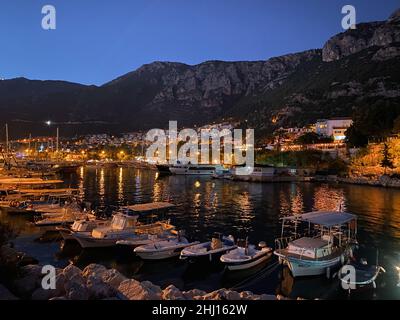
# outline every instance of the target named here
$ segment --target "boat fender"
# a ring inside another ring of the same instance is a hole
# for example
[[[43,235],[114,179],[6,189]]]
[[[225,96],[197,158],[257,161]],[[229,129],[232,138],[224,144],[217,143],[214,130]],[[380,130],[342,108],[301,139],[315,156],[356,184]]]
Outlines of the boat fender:
[[[345,256],[343,255],[341,255],[341,259],[340,259],[342,266],[344,265],[345,261]]]

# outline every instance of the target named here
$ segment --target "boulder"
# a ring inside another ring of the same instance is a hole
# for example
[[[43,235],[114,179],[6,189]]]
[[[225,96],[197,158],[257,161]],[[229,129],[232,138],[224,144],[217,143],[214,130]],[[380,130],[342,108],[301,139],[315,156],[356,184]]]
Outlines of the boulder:
[[[129,279],[122,282],[118,289],[121,294],[126,298],[130,300],[161,300],[162,292],[161,288],[155,285],[148,281],[140,282],[133,279]]]
[[[220,289],[207,294],[202,297],[202,300],[241,300],[241,297],[239,293],[234,291],[228,290],[224,288],[222,289]]]
[[[101,279],[91,274],[88,278],[86,283],[88,291],[89,291],[90,299],[97,299],[95,300],[113,297],[117,294],[117,290],[109,284],[105,282]]]
[[[182,293],[185,299],[190,300],[200,300],[203,296],[207,294],[205,291],[197,289],[191,289],[193,290],[186,291]]]
[[[75,274],[69,279],[66,278],[64,274],[62,275],[65,277],[64,288],[67,293],[74,285],[77,285],[86,286],[86,280],[82,275],[77,273],[78,274]]]
[[[162,295],[162,299],[165,300],[186,300],[186,299],[183,293],[177,288],[173,285],[171,285],[169,286],[163,290]]]
[[[18,298],[13,294],[4,286],[0,284],[0,300],[18,300]]]
[[[240,299],[243,300],[253,300],[254,298],[254,294],[252,292],[248,291],[244,291],[240,293]]]
[[[73,276],[77,275],[81,276],[82,274],[82,270],[72,264],[71,264],[64,268],[62,272],[67,280],[71,279]]]
[[[102,276],[107,270],[107,268],[102,265],[96,264],[91,264],[84,268],[84,269],[82,272],[83,277],[87,278],[91,275],[100,278],[102,278]]]
[[[41,287],[37,288],[32,294],[31,300],[49,300],[55,297],[61,296],[65,295],[66,292],[65,287],[66,278],[65,278],[64,274],[58,274],[56,277],[56,288],[54,289],[50,289],[46,290]]]
[[[106,283],[113,287],[113,288],[118,289],[119,285],[124,281],[128,279],[118,271],[115,269],[108,269],[108,270],[102,273],[102,280]]]
[[[89,292],[90,291],[86,288],[87,287],[76,282],[73,282],[69,288],[69,289],[67,292],[66,297],[70,300],[88,300],[90,295]]]
[[[15,289],[16,293],[22,297],[26,298],[31,296],[35,289],[41,286],[41,280],[45,274],[42,274],[42,267],[38,265],[29,265],[21,268],[21,277],[15,280],[13,284]]]

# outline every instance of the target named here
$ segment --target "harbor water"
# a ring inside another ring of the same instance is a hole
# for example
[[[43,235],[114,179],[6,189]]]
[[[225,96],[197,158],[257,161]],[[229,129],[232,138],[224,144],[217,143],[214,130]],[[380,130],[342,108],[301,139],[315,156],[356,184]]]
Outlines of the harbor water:
[[[208,241],[214,232],[220,232],[227,235],[231,234],[236,238],[249,238],[250,243],[266,242],[269,246],[274,247],[274,239],[280,236],[281,228],[279,219],[284,216],[316,210],[337,210],[341,202],[345,210],[358,215],[358,229],[359,253],[373,265],[377,259],[387,272],[378,278],[376,290],[364,293],[375,299],[400,299],[400,281],[399,277],[400,257],[400,190],[356,185],[309,183],[251,183],[192,176],[160,176],[156,171],[130,168],[99,168],[81,167],[76,173],[64,176],[65,187],[79,188],[81,200],[92,202],[92,206],[100,209],[111,206],[159,201],[170,201],[177,206],[168,212],[172,223],[185,233],[190,240]],[[183,290],[195,288],[209,291],[224,287],[240,291],[249,290],[255,293],[280,294],[291,297],[330,299],[349,299],[348,293],[342,289],[338,280],[329,280],[325,277],[293,279],[287,269],[279,266],[275,257],[251,272],[237,273],[225,271],[221,265],[198,266],[176,259],[153,262],[144,262],[134,255],[132,250],[125,248],[94,249],[82,250],[76,242],[62,243],[56,235],[50,236],[52,230],[36,228],[25,216],[13,216],[1,211],[0,221],[11,226],[17,235],[13,241],[16,248],[38,259],[41,264],[50,264],[63,268],[71,262],[82,268],[91,263],[98,263],[117,269],[126,275],[141,280],[149,280],[161,286],[172,284]]]

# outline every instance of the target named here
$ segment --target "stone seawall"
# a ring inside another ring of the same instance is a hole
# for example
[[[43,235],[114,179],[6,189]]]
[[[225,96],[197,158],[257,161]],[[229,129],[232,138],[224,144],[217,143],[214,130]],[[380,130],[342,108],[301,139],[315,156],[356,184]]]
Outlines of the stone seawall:
[[[283,300],[285,297],[264,294],[258,295],[248,291],[239,292],[227,289],[221,289],[211,292],[195,289],[183,291],[172,285],[163,289],[148,281],[139,281],[127,278],[115,269],[110,269],[98,264],[90,264],[82,270],[72,264],[63,269],[56,268],[56,289],[46,290],[41,287],[43,278],[42,267],[38,264],[26,264],[34,261],[28,258],[8,245],[0,247],[0,265],[2,269],[4,285],[0,283],[0,300],[16,300],[20,299],[33,300]]]

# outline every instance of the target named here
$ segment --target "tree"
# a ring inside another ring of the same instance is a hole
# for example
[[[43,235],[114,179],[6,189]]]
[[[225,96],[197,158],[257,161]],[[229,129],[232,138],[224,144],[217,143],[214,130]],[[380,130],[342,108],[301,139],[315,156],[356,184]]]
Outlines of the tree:
[[[383,154],[383,158],[381,162],[381,166],[385,169],[385,175],[386,173],[387,168],[392,169],[394,169],[393,158],[391,154],[390,153],[389,147],[387,143],[385,143],[384,146],[382,154]]]

